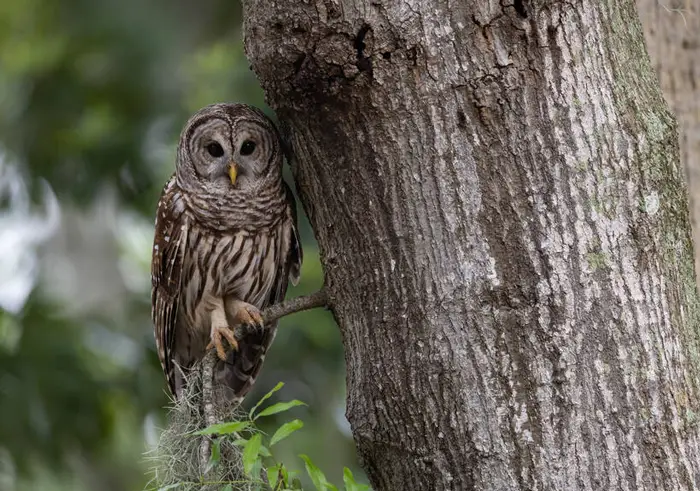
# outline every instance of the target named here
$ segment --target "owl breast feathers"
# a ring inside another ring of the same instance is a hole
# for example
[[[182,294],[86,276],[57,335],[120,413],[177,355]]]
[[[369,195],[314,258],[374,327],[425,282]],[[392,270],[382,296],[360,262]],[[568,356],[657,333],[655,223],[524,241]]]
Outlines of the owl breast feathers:
[[[302,251],[297,228],[295,201],[290,189],[282,179],[283,156],[279,134],[271,121],[258,109],[240,104],[216,104],[202,109],[189,120],[181,135],[177,153],[176,171],[164,188],[157,207],[152,263],[152,314],[159,357],[171,391],[176,398],[182,393],[188,370],[203,357],[208,348],[215,348],[219,359],[215,367],[214,380],[226,388],[230,399],[242,399],[253,385],[276,331],[276,323],[262,325],[261,310],[284,299],[289,279],[296,285],[300,274]],[[244,325],[243,334],[236,339],[233,328]]]

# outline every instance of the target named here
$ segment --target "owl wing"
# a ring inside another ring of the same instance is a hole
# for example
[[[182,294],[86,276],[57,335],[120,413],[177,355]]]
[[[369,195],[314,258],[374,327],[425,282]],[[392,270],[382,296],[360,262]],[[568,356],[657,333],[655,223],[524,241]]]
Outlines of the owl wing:
[[[184,249],[187,238],[187,226],[183,199],[173,176],[163,189],[157,208],[151,269],[152,283],[152,318],[155,330],[155,338],[160,361],[172,394],[176,396],[175,385],[175,368],[173,362],[173,349],[177,319],[177,313],[183,264]]]

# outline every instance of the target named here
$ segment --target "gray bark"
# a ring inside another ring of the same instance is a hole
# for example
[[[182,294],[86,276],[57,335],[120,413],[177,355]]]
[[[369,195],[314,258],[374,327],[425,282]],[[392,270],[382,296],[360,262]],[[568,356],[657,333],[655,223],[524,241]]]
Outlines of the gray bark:
[[[320,246],[328,297],[346,348],[349,419],[361,461],[376,490],[470,489],[479,490],[683,490],[699,488],[698,380],[700,307],[695,286],[686,190],[679,160],[676,124],[664,102],[646,52],[634,3],[628,0],[530,1],[326,0],[292,1],[244,0],[246,51],[289,142],[293,172]]]
[[[695,244],[696,275],[700,270],[700,251],[698,247],[700,241],[700,86],[700,5],[697,1],[685,0],[636,0],[644,30],[650,57],[656,69],[663,92],[679,123],[681,160],[685,165],[690,190],[691,214]]]

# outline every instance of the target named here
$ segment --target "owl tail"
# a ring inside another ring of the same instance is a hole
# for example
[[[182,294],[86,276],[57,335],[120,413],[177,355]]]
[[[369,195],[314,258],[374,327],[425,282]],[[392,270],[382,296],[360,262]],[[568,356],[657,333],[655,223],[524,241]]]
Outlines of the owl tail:
[[[215,368],[214,381],[217,386],[225,388],[224,395],[230,401],[242,401],[253,386],[262,367],[266,353],[273,341],[276,333],[277,322],[260,329],[251,329],[238,339],[238,349],[229,351],[226,361],[218,360]]]

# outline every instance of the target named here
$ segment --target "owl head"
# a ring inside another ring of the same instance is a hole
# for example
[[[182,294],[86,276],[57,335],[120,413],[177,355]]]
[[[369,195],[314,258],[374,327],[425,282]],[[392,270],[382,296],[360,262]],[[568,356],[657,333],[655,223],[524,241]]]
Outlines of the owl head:
[[[191,190],[204,188],[208,192],[223,196],[235,192],[239,194],[252,194],[272,180],[281,180],[281,170],[283,158],[279,134],[271,120],[259,109],[243,104],[221,103],[204,107],[191,117],[182,131],[178,148],[176,174],[180,185]]]

